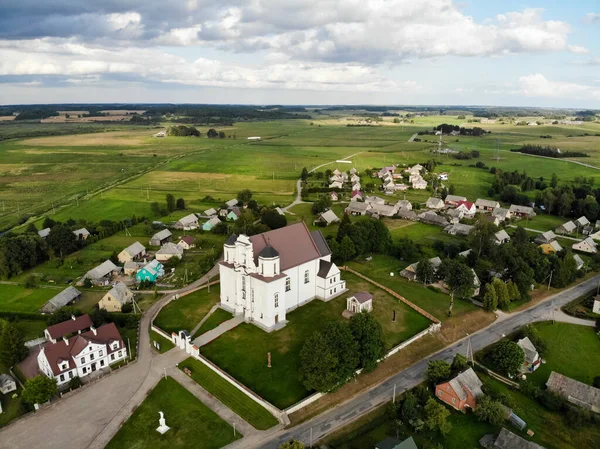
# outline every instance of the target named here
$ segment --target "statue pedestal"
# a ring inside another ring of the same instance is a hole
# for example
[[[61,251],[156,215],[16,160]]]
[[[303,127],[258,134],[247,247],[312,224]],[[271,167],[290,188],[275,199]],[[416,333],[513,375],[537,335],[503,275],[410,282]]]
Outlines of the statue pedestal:
[[[165,434],[170,428],[170,427],[164,424],[162,425],[161,425],[155,430],[161,434]]]

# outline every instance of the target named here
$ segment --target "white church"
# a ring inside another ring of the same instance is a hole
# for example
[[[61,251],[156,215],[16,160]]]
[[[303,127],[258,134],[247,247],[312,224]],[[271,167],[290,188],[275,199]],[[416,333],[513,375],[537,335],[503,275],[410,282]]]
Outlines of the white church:
[[[316,298],[327,301],[346,291],[346,284],[341,278],[339,269],[331,260],[331,251],[320,230],[310,232],[304,223],[299,223],[250,237],[244,235],[232,235],[224,245],[224,260],[220,264],[220,283],[221,307],[268,331],[279,329],[286,323],[286,313]]]

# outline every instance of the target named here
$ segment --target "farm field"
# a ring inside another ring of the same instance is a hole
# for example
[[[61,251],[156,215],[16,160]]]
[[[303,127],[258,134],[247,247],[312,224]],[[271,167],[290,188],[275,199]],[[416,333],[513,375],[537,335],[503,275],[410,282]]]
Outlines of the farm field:
[[[120,429],[106,447],[110,449],[130,448],[137,449],[169,449],[182,448],[217,449],[243,437],[238,431],[234,437],[233,428],[172,378],[168,377],[159,382],[142,403]],[[171,428],[165,435],[159,435],[156,430],[159,411],[164,412],[167,425]]]
[[[322,329],[328,321],[343,320],[342,313],[346,307],[346,298],[359,291],[368,291],[374,295],[374,314],[383,326],[386,343],[390,348],[429,326],[430,322],[419,314],[386,293],[346,272],[343,276],[347,281],[348,292],[326,303],[317,299],[287,314],[288,324],[279,331],[268,333],[251,324],[243,323],[202,348],[202,354],[266,400],[281,409],[292,405],[310,394],[298,380],[299,354],[305,340],[314,332]],[[272,357],[272,368],[267,368],[266,357],[269,351]],[[392,310],[397,310],[397,321],[392,323]]]

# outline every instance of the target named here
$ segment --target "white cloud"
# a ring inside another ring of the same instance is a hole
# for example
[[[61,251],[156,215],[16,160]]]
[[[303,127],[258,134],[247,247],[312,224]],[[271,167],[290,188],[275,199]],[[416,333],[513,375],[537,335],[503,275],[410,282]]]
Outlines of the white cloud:
[[[600,22],[600,13],[589,12],[591,13],[587,13],[584,18],[584,22],[589,23],[595,23]]]
[[[582,46],[576,45],[569,45],[568,48],[569,51],[576,54],[585,54],[589,53],[589,50],[586,48]]]
[[[520,77],[519,80],[520,91],[524,96],[532,97],[572,98],[573,99],[600,98],[600,89],[596,87],[569,82],[554,81],[548,80],[542,73],[538,73]]]

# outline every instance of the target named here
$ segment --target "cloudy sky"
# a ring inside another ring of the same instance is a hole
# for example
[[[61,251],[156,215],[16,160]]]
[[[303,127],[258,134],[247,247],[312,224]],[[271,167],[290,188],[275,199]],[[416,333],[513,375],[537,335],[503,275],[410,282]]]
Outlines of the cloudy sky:
[[[88,102],[178,102],[276,104],[445,104],[510,105],[600,108],[600,2],[596,0],[559,1],[415,0],[145,0],[0,0],[0,104]]]

